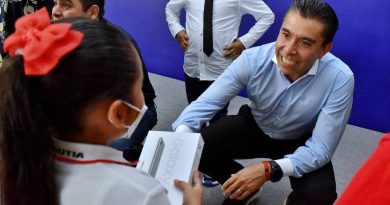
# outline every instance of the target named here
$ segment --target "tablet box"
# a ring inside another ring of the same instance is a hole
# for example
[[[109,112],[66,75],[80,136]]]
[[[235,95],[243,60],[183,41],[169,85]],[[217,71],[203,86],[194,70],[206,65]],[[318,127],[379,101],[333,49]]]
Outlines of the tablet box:
[[[150,131],[147,137],[138,163],[137,168],[147,173],[159,181],[168,190],[168,197],[172,205],[183,205],[183,195],[181,191],[174,186],[173,179],[179,179],[192,184],[193,170],[198,168],[199,163],[204,143],[203,139],[199,133],[182,133],[158,131]]]

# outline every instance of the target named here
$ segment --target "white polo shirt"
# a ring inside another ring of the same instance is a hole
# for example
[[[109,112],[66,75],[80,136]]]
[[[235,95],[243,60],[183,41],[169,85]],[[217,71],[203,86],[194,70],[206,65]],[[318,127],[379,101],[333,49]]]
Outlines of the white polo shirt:
[[[136,169],[129,166],[132,164],[123,159],[121,152],[106,146],[77,143],[62,141],[56,139],[56,178],[60,193],[59,199],[61,205],[83,205],[87,204],[100,205],[107,204],[112,205],[121,204],[128,204],[161,205],[170,204],[167,195],[167,191],[158,181]]]

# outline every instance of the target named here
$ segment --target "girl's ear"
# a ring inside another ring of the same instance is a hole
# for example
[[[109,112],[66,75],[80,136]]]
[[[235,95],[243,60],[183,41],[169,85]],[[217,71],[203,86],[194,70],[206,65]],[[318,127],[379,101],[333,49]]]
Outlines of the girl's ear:
[[[108,121],[115,127],[121,129],[126,128],[126,123],[128,120],[128,109],[121,100],[114,100],[109,107],[108,112]]]

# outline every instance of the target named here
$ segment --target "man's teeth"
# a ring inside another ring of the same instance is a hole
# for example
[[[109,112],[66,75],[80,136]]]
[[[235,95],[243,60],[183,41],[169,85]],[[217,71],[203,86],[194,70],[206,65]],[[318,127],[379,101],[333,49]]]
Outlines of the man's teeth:
[[[286,59],[287,58],[281,57],[283,63],[291,65],[294,65],[296,63],[294,61]]]

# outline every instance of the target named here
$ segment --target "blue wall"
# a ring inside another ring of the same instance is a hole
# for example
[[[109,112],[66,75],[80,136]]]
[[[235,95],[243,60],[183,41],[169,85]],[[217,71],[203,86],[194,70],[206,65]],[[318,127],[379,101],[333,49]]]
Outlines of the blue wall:
[[[390,1],[384,0],[377,1],[355,0],[329,0],[329,2],[336,11],[340,21],[340,28],[336,36],[332,53],[344,60],[351,68],[355,74],[356,81],[353,110],[349,123],[358,126],[383,132],[390,132],[390,91],[388,87],[390,83],[390,72],[389,68],[390,62],[389,54],[390,40]],[[134,1],[124,0],[109,0],[106,4],[106,18],[126,29],[138,42],[147,65],[150,72],[178,79],[183,79],[182,65],[183,61],[183,53],[169,31],[165,19],[165,6],[168,0],[159,1],[153,0]],[[285,12],[290,1],[265,0],[275,14],[276,18],[275,23],[257,44],[267,43],[275,40]],[[249,16],[244,16],[241,28],[241,33],[247,31],[255,21]]]

